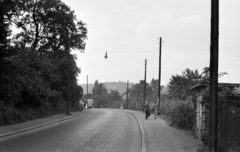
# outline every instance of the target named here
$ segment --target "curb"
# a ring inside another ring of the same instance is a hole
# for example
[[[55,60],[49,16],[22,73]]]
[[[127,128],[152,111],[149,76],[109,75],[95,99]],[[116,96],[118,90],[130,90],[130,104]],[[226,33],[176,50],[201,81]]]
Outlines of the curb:
[[[141,152],[146,152],[146,146],[145,137],[145,133],[142,125],[140,121],[137,116],[134,115],[134,114],[126,112],[129,114],[133,115],[134,117],[137,121],[139,125],[141,132]]]
[[[76,117],[85,116],[93,113],[96,111],[91,111],[93,112],[82,115],[79,114],[79,115],[72,116],[70,117],[57,120],[50,122],[35,126],[19,130],[8,133],[7,133],[0,135],[0,139],[1,138],[13,135],[24,132],[35,129],[39,128],[53,124],[67,120],[72,119]]]

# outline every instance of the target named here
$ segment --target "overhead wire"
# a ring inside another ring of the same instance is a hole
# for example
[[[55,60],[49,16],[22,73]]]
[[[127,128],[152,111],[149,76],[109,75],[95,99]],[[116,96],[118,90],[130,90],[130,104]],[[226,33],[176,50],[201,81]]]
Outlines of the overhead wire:
[[[173,0],[170,1],[170,5],[168,6],[167,11],[166,11],[167,13],[166,13],[169,18],[169,15],[170,15],[169,11],[172,5],[172,2]],[[164,31],[167,27],[164,28]],[[162,33],[162,30],[161,30],[161,33]],[[161,28],[162,29],[162,28]]]
[[[171,37],[169,36],[174,28],[176,21],[177,23],[178,18],[180,15],[183,7],[186,1],[187,0],[183,0],[181,4],[181,6],[179,10],[178,11],[177,15],[175,17],[174,21],[172,23],[174,24],[171,24],[170,28],[167,33],[167,35],[165,39]],[[150,52],[152,53],[156,51],[137,51],[117,52],[111,51],[108,53],[136,53],[145,52],[150,53]],[[185,14],[184,12],[184,17],[185,15],[192,4],[193,1],[191,0],[187,8]],[[197,38],[195,37],[202,37],[200,36],[190,36],[189,34],[190,38],[189,39],[194,40]],[[172,0],[170,2],[169,8],[168,6],[168,12],[171,8],[172,4]],[[187,47],[175,46],[171,46],[173,45],[169,46],[170,47],[186,48]],[[195,50],[197,49],[198,50],[201,50],[198,48],[190,48]],[[193,52],[191,51],[182,51],[181,49],[181,52]],[[189,35],[181,34],[179,35],[187,36],[188,36]],[[184,37],[186,38],[180,38],[183,39],[187,39],[189,38]],[[206,38],[206,41],[210,39],[208,38]],[[201,41],[205,41],[204,39]],[[205,49],[200,49],[203,50]],[[120,30],[122,30],[121,28]],[[144,30],[146,30],[145,28]],[[174,38],[176,38],[175,36]],[[199,42],[199,39],[198,40]]]
[[[174,39],[185,39],[201,41],[207,41],[211,38],[208,36],[192,35],[187,34],[173,33],[166,32],[168,36],[169,35],[174,36]],[[221,42],[222,43],[227,43],[240,44],[240,42],[237,42],[240,40],[236,39],[232,39],[221,37],[218,39],[223,40],[225,41]],[[126,31],[124,30],[117,29],[119,30],[113,29],[109,29],[107,30],[116,31]],[[102,35],[97,37],[101,38],[105,38],[107,39],[110,37],[102,36]],[[153,30],[140,29],[148,32],[153,31]],[[145,34],[149,35],[153,35],[150,33],[145,33]],[[158,32],[157,30],[153,32]],[[163,39],[166,40],[166,38]],[[100,29],[102,28],[97,28]],[[163,33],[165,33],[164,31]],[[169,36],[168,37],[169,39]]]
[[[174,26],[176,22],[177,21],[181,11],[184,5],[186,0],[183,0],[182,4],[174,20],[169,29],[165,38],[165,40],[168,38],[169,34]]]

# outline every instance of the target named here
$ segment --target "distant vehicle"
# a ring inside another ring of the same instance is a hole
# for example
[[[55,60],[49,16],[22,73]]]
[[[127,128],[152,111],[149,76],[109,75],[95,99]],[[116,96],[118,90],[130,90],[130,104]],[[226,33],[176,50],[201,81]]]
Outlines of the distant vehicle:
[[[88,107],[89,108],[94,108],[94,100],[92,99],[87,99]]]

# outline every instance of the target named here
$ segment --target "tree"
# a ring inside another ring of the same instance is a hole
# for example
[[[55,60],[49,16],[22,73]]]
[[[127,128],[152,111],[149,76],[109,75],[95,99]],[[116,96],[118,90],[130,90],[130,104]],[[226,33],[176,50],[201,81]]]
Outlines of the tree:
[[[23,121],[22,117],[26,113],[27,120],[34,116],[39,117],[50,115],[56,112],[63,112],[65,109],[66,99],[68,94],[66,90],[67,87],[71,88],[69,96],[72,103],[72,109],[81,98],[83,93],[81,88],[77,83],[77,76],[81,71],[76,64],[76,57],[70,54],[71,49],[77,49],[83,52],[87,33],[86,25],[82,21],[78,21],[72,10],[60,0],[1,0],[0,3],[0,86],[0,100],[2,105],[10,111],[0,124],[10,124]],[[21,31],[12,37],[11,42],[8,36],[12,36],[11,33],[10,25],[15,25]]]
[[[159,80],[158,79],[154,79],[154,77],[151,81],[152,92],[147,96],[147,100],[152,101],[157,101],[158,95],[158,86]],[[162,91],[163,87],[165,86],[162,85],[160,90]],[[161,93],[161,100],[163,97],[162,92]]]
[[[107,102],[108,107],[117,108],[119,108],[122,102],[122,98],[118,90],[111,90],[109,95],[108,104]]]
[[[23,30],[15,36],[15,45],[18,45],[24,48],[29,46],[32,50],[36,50],[41,53],[65,51],[70,49],[77,49],[83,51],[85,44],[84,40],[86,39],[87,30],[84,23],[82,21],[78,21],[72,10],[60,0],[24,0],[26,1],[11,0],[15,5],[11,7],[13,11],[9,13],[13,15],[9,22],[15,24],[19,28]]]
[[[102,107],[106,106],[107,101],[106,103],[106,101],[108,96],[108,93],[106,87],[103,83],[98,83],[98,80],[96,80],[94,85],[93,89],[92,93],[93,91],[93,96],[94,100],[96,103],[98,107]]]
[[[200,82],[201,80],[201,74],[199,74],[198,70],[194,70],[194,71],[187,68],[187,69],[184,70],[181,75],[172,75],[172,76],[168,85],[169,89],[169,96],[170,98],[174,98],[184,100],[189,96],[191,96],[192,93],[191,88],[194,85]]]
[[[171,77],[168,85],[169,89],[169,96],[170,98],[174,98],[184,100],[188,97],[192,95],[191,87],[198,83],[209,83],[210,70],[209,67],[205,67],[203,70],[203,72],[201,74],[197,71],[199,70],[191,70],[188,68],[187,68],[183,71],[181,75],[177,74],[178,75],[172,75],[172,77]],[[219,74],[219,78],[227,74],[227,72],[220,72]]]
[[[140,83],[138,83],[132,86],[132,89],[130,89],[129,98],[129,105],[130,107],[128,108],[133,108],[132,105],[133,107],[136,103],[137,102],[142,105],[144,103],[143,100],[144,85],[144,81],[140,81]],[[147,101],[149,99],[148,97],[152,92],[152,88],[150,84],[146,83],[146,97]]]
[[[204,67],[202,73],[201,74],[202,76],[201,81],[204,83],[210,83],[210,67]],[[219,79],[225,75],[229,75],[228,74],[227,72],[220,72],[218,75],[218,77]]]
[[[9,37],[11,33],[10,26],[9,28],[10,24],[6,19],[7,18],[11,18],[11,16],[8,12],[10,11],[9,2],[10,1],[5,0],[1,1],[0,2],[0,58],[1,58],[7,54],[6,49],[9,45],[10,38],[9,40],[8,35]]]

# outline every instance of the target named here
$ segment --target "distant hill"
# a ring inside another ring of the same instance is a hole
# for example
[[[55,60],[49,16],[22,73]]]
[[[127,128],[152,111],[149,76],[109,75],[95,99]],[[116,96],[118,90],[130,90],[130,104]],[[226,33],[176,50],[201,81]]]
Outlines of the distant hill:
[[[117,90],[121,93],[119,94],[124,94],[122,93],[126,92],[127,86],[127,82],[107,82],[105,83],[104,83],[106,87],[109,92],[112,90]],[[134,83],[129,83],[129,86],[127,87],[132,88],[132,85],[133,87]]]
[[[117,82],[104,82],[105,85],[109,93],[111,90],[118,90],[120,93],[121,94],[125,92],[127,87],[127,82],[124,82],[121,81]],[[92,90],[94,86],[94,84],[88,84],[88,93],[92,93]],[[87,85],[85,84],[80,84],[81,87],[82,85],[84,92],[84,94],[87,93]],[[129,83],[129,88],[133,88],[131,87],[135,84],[133,83]]]

